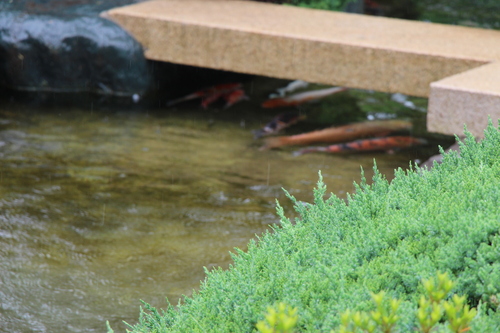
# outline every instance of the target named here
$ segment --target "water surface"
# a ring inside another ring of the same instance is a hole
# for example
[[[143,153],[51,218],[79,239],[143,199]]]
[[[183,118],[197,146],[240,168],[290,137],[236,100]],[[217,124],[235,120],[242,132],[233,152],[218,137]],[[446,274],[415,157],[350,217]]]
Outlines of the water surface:
[[[190,295],[204,277],[203,267],[229,266],[229,252],[236,247],[245,249],[249,240],[279,221],[275,213],[275,200],[279,199],[289,217],[294,215],[293,208],[281,189],[286,188],[300,200],[309,201],[320,169],[330,192],[343,197],[353,190],[353,181],[360,180],[360,166],[364,166],[368,178],[375,157],[380,171],[391,178],[395,167],[407,167],[416,151],[393,154],[362,154],[338,156],[315,154],[293,157],[290,150],[260,151],[250,132],[270,119],[275,112],[263,113],[256,102],[246,102],[227,110],[202,110],[195,104],[168,110],[114,111],[74,108],[41,108],[9,104],[0,110],[0,332],[103,332],[107,319],[116,331],[126,331],[123,322],[136,323],[141,299],[159,308],[166,307],[166,298],[175,304],[182,295]]]

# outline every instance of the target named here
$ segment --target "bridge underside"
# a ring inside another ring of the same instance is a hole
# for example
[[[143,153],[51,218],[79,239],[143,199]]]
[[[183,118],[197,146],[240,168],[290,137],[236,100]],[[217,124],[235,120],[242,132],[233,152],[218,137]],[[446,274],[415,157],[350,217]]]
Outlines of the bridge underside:
[[[496,122],[500,117],[500,31],[489,30],[315,10],[248,1],[228,0],[159,0],[113,9],[103,14],[130,32],[144,46],[146,58],[156,60],[294,80],[299,79],[311,82],[429,97],[428,127],[430,131],[448,134],[462,134],[464,122],[473,134],[481,137],[489,116]]]

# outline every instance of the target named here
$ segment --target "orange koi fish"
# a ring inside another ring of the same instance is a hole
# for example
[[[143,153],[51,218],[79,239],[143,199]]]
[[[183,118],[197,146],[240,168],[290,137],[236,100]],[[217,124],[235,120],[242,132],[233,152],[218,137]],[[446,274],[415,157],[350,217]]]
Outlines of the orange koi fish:
[[[385,136],[393,132],[408,130],[412,129],[412,123],[404,120],[376,120],[363,122],[337,127],[332,127],[321,130],[300,134],[289,136],[283,136],[267,138],[264,145],[261,150],[293,145],[306,145],[317,142],[330,143],[345,142],[367,137],[378,137]]]
[[[254,136],[255,140],[264,136],[275,134],[284,129],[295,124],[300,121],[306,118],[305,115],[301,115],[298,111],[291,111],[289,112],[284,112],[277,115],[272,121],[267,124],[261,129],[253,131]]]
[[[262,103],[262,108],[273,108],[290,106],[294,106],[302,104],[306,102],[315,101],[333,94],[341,92],[347,90],[347,88],[341,87],[332,87],[332,88],[303,92],[285,97],[275,98],[270,99]]]
[[[241,89],[242,85],[241,83],[229,83],[227,84],[222,84],[200,90],[185,96],[172,100],[167,103],[167,107],[169,107],[182,102],[191,100],[199,98],[202,98],[205,102],[201,105],[205,107],[214,102],[218,99],[225,94],[231,93],[233,90]]]
[[[306,153],[317,152],[340,153],[353,152],[372,151],[389,150],[397,148],[407,148],[428,143],[425,139],[416,138],[408,136],[392,136],[394,137],[375,138],[371,139],[359,140],[351,142],[332,145],[325,147],[310,147],[295,152],[294,156],[302,155]]]

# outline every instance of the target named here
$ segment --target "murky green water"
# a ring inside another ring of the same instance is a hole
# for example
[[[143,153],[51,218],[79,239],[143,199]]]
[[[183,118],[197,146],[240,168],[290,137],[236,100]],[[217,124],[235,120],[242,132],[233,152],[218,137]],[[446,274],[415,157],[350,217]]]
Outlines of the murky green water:
[[[250,239],[278,221],[275,212],[275,198],[284,205],[288,215],[293,217],[293,209],[280,188],[285,188],[302,201],[310,201],[318,170],[322,171],[330,191],[341,196],[354,189],[352,183],[360,180],[360,165],[364,166],[369,178],[374,156],[381,171],[390,178],[394,168],[407,166],[415,151],[394,154],[365,154],[337,156],[313,154],[293,158],[289,150],[259,151],[250,131],[270,119],[275,112],[263,113],[256,102],[245,102],[225,111],[215,112],[187,106],[172,110],[140,111],[103,111],[61,108],[48,110],[12,105],[0,110],[0,332],[103,332],[107,319],[116,331],[125,331],[124,321],[136,323],[141,299],[157,307],[164,307],[166,296],[174,305],[183,294],[189,295],[204,277],[203,267],[227,266],[230,262],[229,252],[235,247],[244,248]]]

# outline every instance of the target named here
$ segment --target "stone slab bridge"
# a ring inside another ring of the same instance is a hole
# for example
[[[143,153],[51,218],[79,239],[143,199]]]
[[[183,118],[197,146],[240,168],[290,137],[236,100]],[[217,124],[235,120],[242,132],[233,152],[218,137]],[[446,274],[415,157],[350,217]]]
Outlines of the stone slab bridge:
[[[149,59],[293,80],[300,79],[310,82],[418,96],[429,97],[428,131],[446,134],[462,134],[464,123],[475,136],[482,137],[489,115],[496,125],[500,116],[500,31],[334,12],[239,0],[156,0],[113,9],[102,14],[125,28],[144,46],[145,56]]]

